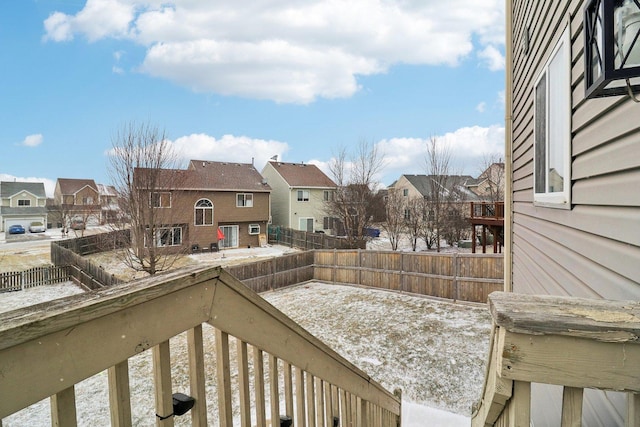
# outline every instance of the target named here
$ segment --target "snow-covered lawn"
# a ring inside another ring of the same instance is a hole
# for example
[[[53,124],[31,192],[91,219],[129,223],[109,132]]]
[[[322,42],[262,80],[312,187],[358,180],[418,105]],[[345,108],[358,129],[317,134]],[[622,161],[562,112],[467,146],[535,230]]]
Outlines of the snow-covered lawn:
[[[469,425],[470,405],[480,396],[490,328],[490,316],[484,308],[438,301],[426,298],[378,290],[318,283],[308,283],[264,294],[266,299],[390,390],[398,387],[403,390],[403,426],[456,426]],[[137,426],[153,426],[155,422],[151,351],[146,351],[130,360],[133,423]],[[76,385],[79,426],[101,426],[109,424],[108,397],[106,371]],[[71,284],[60,284],[0,295],[0,311],[5,311],[80,292],[79,288]],[[174,392],[188,392],[187,352],[185,333],[171,340]],[[45,400],[3,420],[3,426],[50,426],[49,401]],[[215,378],[214,330],[205,324],[205,362],[211,378]],[[217,425],[217,399],[214,384],[210,381],[207,387],[209,425]],[[176,417],[176,425],[189,425],[190,417]],[[233,382],[237,383],[237,374],[233,375]]]

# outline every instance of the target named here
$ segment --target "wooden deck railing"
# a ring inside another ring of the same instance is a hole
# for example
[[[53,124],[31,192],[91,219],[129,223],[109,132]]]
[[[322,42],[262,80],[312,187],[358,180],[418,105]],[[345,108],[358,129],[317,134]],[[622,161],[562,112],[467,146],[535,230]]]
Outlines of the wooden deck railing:
[[[504,219],[504,202],[470,202],[470,219]]]
[[[640,426],[640,389],[640,303],[633,301],[613,301],[547,296],[529,296],[510,293],[496,292],[489,297],[494,326],[490,348],[490,355],[482,398],[476,406],[472,420],[472,426],[529,426],[531,418],[531,383],[563,385],[561,426],[580,426],[582,421],[583,393],[584,388],[629,392],[627,426]]]
[[[279,421],[283,415],[290,416],[296,426],[333,427],[336,418],[341,426],[400,426],[400,398],[386,390],[360,370],[276,309],[221,268],[197,269],[190,268],[173,272],[2,314],[0,318],[0,419],[50,396],[52,425],[76,426],[75,384],[104,370],[108,371],[109,400],[99,404],[110,408],[112,426],[132,426],[131,392],[129,386],[129,359],[150,348],[153,356],[153,372],[148,379],[155,384],[156,426],[174,426],[173,417],[159,418],[173,413],[171,363],[169,339],[187,331],[189,393],[196,401],[191,411],[192,425],[207,426],[215,402],[207,402],[205,389],[216,388],[218,397],[216,417],[220,426],[251,425],[266,426],[268,418]],[[215,349],[205,348],[203,341],[203,323],[215,328]],[[232,357],[236,353],[238,390],[234,395],[231,388]],[[215,353],[215,376],[206,368],[204,354]],[[253,354],[253,399],[249,397],[249,354]],[[238,351],[230,352],[230,337],[236,337]],[[234,421],[234,410],[240,413]]]

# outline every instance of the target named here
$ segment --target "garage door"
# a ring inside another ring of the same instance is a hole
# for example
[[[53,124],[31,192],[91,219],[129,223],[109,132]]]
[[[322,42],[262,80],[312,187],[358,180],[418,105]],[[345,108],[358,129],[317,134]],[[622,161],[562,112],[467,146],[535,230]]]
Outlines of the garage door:
[[[7,232],[10,226],[18,224],[21,225],[27,230],[29,225],[32,221],[42,221],[42,217],[24,217],[26,218],[14,219],[6,219],[4,222],[4,226],[3,231]]]

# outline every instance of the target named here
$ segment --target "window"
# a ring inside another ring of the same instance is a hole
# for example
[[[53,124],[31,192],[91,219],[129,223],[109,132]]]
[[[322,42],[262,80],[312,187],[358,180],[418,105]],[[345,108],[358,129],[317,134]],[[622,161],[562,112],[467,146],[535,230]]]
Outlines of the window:
[[[238,239],[239,229],[238,225],[225,225],[219,227],[223,233],[225,237],[223,240],[218,241],[219,247],[222,248],[238,247]]]
[[[195,207],[195,226],[208,225],[213,225],[213,213],[214,209],[211,201],[207,199],[201,199],[196,202]]]
[[[182,244],[182,227],[160,227],[155,230],[156,247],[179,246]]]
[[[297,201],[308,202],[310,197],[310,194],[308,190],[298,190],[297,193]]]
[[[335,227],[335,218],[331,217],[323,217],[323,229],[327,230],[336,228]]]
[[[156,208],[171,208],[171,192],[154,192],[150,194],[150,206]]]
[[[535,123],[534,128],[534,203],[545,206],[564,208],[570,208],[570,192],[571,176],[570,172],[571,156],[570,148],[571,92],[570,82],[571,62],[570,57],[571,47],[568,28],[563,34],[535,83],[534,106]]]
[[[253,195],[250,193],[241,193],[237,194],[237,207],[253,207]]]
[[[323,195],[323,200],[326,201],[333,201],[334,199],[334,192],[329,190],[324,190]]]
[[[314,218],[299,218],[299,230],[304,231],[312,232],[313,230],[314,222]]]
[[[18,202],[18,206],[21,207],[26,207],[31,206],[31,200],[27,199],[19,199]]]
[[[409,195],[409,190],[407,189],[403,189],[403,196],[406,197]]]
[[[93,203],[93,197],[83,197],[82,200],[82,204],[85,205],[92,205]]]
[[[409,209],[405,209],[404,212],[404,220],[409,221],[411,218],[411,211]]]
[[[248,231],[250,235],[256,235],[260,233],[260,225],[258,224],[251,224],[249,225],[249,229]]]

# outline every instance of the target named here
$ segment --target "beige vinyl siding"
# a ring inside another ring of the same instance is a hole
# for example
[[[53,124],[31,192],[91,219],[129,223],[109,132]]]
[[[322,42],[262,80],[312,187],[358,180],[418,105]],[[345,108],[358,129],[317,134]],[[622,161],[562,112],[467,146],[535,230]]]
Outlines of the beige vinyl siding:
[[[613,97],[591,100],[584,100],[584,66],[583,1],[551,0],[536,2],[517,0],[513,6],[513,128],[512,132],[513,186],[513,290],[523,293],[569,295],[613,299],[640,299],[640,106],[626,97]],[[570,211],[534,206],[533,198],[534,82],[568,24],[571,32],[571,131],[571,196],[572,206]],[[529,27],[529,53],[524,50],[525,27]]]

